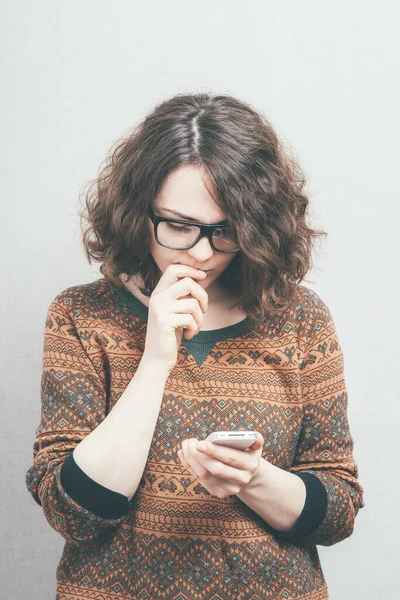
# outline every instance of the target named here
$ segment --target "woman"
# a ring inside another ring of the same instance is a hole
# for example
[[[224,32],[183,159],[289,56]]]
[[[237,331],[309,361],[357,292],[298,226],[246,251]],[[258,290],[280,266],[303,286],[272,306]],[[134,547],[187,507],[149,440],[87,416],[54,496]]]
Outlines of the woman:
[[[89,284],[72,287],[60,293],[51,304],[46,321],[42,386],[42,414],[34,447],[34,462],[27,474],[27,486],[51,526],[67,540],[57,571],[57,598],[170,599],[325,599],[328,595],[315,545],[334,545],[352,534],[356,513],[364,505],[347,417],[347,401],[342,352],[330,311],[318,294],[300,284],[310,267],[313,238],[326,234],[310,228],[306,221],[308,203],[301,171],[283,149],[269,122],[246,103],[226,95],[181,94],[162,103],[116,148],[87,195],[83,240],[88,259],[101,262],[101,278]],[[205,441],[209,434],[218,431],[257,431],[257,440],[245,451]]]

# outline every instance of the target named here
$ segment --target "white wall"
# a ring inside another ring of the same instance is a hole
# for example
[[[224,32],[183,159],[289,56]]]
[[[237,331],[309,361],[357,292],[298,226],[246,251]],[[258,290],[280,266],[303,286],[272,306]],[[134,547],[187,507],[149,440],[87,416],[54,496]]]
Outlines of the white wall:
[[[5,598],[40,600],[55,598],[55,571],[64,541],[51,529],[25,488],[25,473],[31,462],[33,437],[40,415],[40,375],[45,314],[53,297],[64,288],[99,278],[98,267],[89,268],[81,248],[77,212],[79,191],[95,174],[109,147],[159,101],[177,92],[202,90],[234,94],[264,111],[297,155],[308,176],[315,224],[330,233],[305,284],[315,288],[331,309],[343,347],[349,399],[349,417],[367,506],[358,514],[354,536],[330,548],[318,548],[332,600],[379,599],[398,596],[396,532],[399,528],[398,425],[399,298],[397,233],[399,213],[399,10],[396,2],[338,1],[201,0],[139,1],[132,0],[2,1],[1,6],[1,150],[2,335],[1,451],[3,471],[1,482],[2,591]]]

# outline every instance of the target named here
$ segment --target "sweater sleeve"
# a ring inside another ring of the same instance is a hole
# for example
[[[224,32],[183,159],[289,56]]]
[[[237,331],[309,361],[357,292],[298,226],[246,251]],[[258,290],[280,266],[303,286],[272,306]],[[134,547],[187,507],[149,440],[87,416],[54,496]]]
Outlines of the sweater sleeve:
[[[125,496],[104,488],[89,478],[74,465],[72,454],[75,447],[107,416],[106,382],[101,369],[97,372],[80,338],[72,318],[71,298],[66,290],[54,299],[48,311],[45,326],[42,376],[41,381],[41,417],[33,447],[33,463],[26,474],[26,485],[34,500],[40,505],[49,524],[69,542],[77,545],[94,539],[119,525],[124,521],[131,504]],[[95,491],[97,498],[92,497]]]
[[[311,532],[303,531],[302,543],[330,546],[345,539],[353,533],[355,518],[360,508],[364,507],[363,489],[358,480],[358,469],[353,456],[353,439],[350,432],[347,413],[348,397],[345,383],[343,354],[333,320],[328,308],[315,292],[308,290],[308,301],[314,305],[310,334],[304,345],[304,353],[300,368],[303,408],[302,426],[291,471],[300,476],[306,473],[313,475],[325,487],[326,495],[324,514],[314,520],[317,527]],[[320,486],[314,509],[320,510],[323,499]],[[309,505],[307,512],[313,511]]]

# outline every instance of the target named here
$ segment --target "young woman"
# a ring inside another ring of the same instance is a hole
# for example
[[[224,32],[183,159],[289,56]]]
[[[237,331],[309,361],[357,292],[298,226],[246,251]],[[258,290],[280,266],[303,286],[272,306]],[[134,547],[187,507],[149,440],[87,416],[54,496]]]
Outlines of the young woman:
[[[301,171],[284,150],[269,122],[248,104],[227,95],[181,94],[161,103],[115,149],[86,197],[83,243],[89,260],[101,261],[101,279],[64,290],[52,302],[46,319],[42,384],[42,414],[33,449],[34,461],[27,474],[27,486],[51,526],[67,541],[57,571],[57,598],[145,599],[294,599],[321,600],[328,597],[316,546],[335,544],[352,534],[356,514],[364,505],[347,417],[347,397],[341,347],[329,309],[317,293],[300,284],[310,267],[313,239],[326,233],[312,229],[307,222],[308,200]],[[257,431],[254,443],[244,451],[205,440],[217,431]]]

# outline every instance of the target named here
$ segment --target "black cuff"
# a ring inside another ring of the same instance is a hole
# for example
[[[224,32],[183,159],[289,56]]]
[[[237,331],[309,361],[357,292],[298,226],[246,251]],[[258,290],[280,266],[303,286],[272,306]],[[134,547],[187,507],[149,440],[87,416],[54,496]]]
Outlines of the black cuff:
[[[322,523],[326,514],[328,499],[325,487],[317,477],[310,473],[299,473],[292,473],[302,479],[306,487],[306,499],[302,512],[293,527],[288,532],[283,532],[270,528],[276,538],[284,540],[297,542],[314,532]]]
[[[132,508],[132,504],[126,496],[103,486],[89,477],[75,462],[72,451],[64,462],[62,466],[60,475],[62,484],[67,494],[82,507],[102,518],[116,519],[126,515],[128,511]]]

